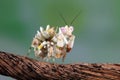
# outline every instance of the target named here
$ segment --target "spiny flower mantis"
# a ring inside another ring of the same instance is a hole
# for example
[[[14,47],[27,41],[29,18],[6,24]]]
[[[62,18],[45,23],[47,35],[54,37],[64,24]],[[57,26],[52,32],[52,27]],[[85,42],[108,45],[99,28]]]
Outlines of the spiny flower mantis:
[[[57,28],[55,29],[56,28],[49,26],[51,25],[47,25],[46,30],[45,28],[45,31],[43,27],[40,27],[40,30],[37,31],[37,33],[33,39],[30,49],[33,47],[34,49],[34,53],[36,57],[39,57],[48,61],[48,60],[52,59],[53,60],[57,58],[62,58],[62,60],[63,62],[65,58],[67,53],[70,52],[73,47],[74,43],[75,37],[72,33],[74,29],[73,26],[68,26],[66,23],[66,22],[63,16],[60,13],[60,15],[64,21],[66,25],[67,26],[61,27],[58,28],[58,32],[57,33]],[[75,20],[78,15],[76,15],[72,21],[71,24],[72,25],[73,21]],[[29,51],[30,53],[30,50]]]

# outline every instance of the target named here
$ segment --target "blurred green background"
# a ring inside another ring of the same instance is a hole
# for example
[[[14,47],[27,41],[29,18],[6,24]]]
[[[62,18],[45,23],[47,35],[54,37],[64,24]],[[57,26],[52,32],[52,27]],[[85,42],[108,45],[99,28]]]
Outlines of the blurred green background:
[[[76,36],[75,44],[73,49],[72,50],[67,56],[64,63],[71,63],[84,62],[95,63],[93,62],[102,63],[119,63],[120,61],[120,0],[0,0],[0,50],[3,51],[9,52],[21,55],[26,55],[27,52],[33,38],[40,26],[46,27],[48,24],[55,27],[60,26],[65,26],[64,22],[63,21],[57,12],[58,11],[60,11],[64,16],[69,25],[71,21],[80,10],[82,11],[80,15],[73,24],[74,28],[74,33]],[[0,76],[0,80],[3,80],[3,76]],[[11,79],[5,77],[4,76],[4,80]],[[58,63],[60,62],[59,60]]]

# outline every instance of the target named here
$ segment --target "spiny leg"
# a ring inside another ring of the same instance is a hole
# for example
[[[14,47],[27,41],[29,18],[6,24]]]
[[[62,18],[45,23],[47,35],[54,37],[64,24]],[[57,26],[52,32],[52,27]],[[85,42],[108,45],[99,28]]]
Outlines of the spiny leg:
[[[27,56],[30,54],[32,47],[30,46],[26,55]]]

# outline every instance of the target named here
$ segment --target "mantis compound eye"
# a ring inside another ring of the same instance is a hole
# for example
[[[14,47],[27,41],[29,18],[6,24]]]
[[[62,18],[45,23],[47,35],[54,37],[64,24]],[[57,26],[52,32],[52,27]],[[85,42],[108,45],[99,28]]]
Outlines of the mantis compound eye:
[[[71,25],[69,28],[69,31],[73,32],[74,29]]]
[[[71,25],[68,29],[67,34],[69,36],[71,36],[73,31],[73,27]]]
[[[67,31],[67,29],[65,27],[61,27],[61,31],[63,32],[64,35]]]

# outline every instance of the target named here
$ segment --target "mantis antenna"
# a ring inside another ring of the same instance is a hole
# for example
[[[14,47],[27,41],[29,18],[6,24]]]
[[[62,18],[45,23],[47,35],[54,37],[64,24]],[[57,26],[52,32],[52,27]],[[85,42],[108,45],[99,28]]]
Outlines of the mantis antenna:
[[[60,16],[66,25],[67,25],[67,23],[63,15],[61,14],[63,13],[58,12]]]
[[[80,14],[81,12],[80,10],[79,12],[73,19],[70,24],[71,26],[73,23]],[[63,13],[58,12],[60,16],[66,25],[68,25],[63,15],[61,14]]]
[[[81,12],[80,10],[79,12],[73,19],[70,24],[71,26],[73,23],[80,14]]]

